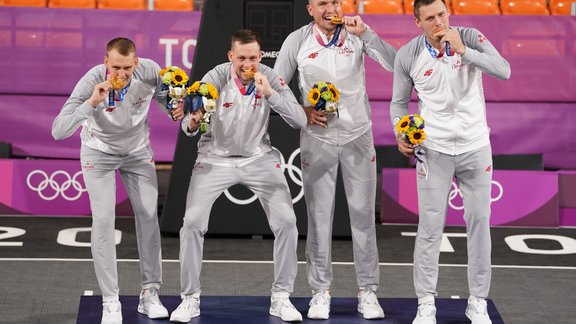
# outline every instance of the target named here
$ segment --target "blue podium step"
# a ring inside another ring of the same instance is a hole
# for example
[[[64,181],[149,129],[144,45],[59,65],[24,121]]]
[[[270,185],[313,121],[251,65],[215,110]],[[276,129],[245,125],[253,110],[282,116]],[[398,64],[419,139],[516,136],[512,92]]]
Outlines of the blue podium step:
[[[286,323],[279,319],[269,315],[270,296],[202,296],[200,305],[201,315],[189,322],[195,324],[253,324],[268,323],[272,324]],[[357,310],[357,298],[332,298],[330,320],[307,320],[306,314],[310,297],[290,297],[293,304],[303,315],[304,319],[302,323],[329,324],[373,323],[398,323],[407,324],[411,323],[416,313],[417,303],[417,298],[380,298],[379,300],[385,312],[385,319],[377,321],[371,320],[364,320]],[[467,299],[436,299],[437,315],[437,324],[471,323],[464,314],[466,307]],[[77,324],[100,324],[102,307],[100,296],[81,296]],[[120,300],[122,304],[123,322],[133,324],[151,324],[170,323],[168,319],[152,320],[137,312],[138,296],[121,296]],[[160,296],[164,305],[170,313],[180,304],[180,296]],[[494,324],[504,324],[492,300],[488,300],[488,311]]]

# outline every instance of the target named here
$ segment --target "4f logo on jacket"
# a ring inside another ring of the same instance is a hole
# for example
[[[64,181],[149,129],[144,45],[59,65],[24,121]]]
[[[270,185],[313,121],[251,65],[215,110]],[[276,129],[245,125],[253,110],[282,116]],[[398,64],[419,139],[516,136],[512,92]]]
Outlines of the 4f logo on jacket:
[[[315,59],[318,55],[320,53],[316,52],[313,52],[315,53],[311,53],[308,57],[308,58],[313,59]]]

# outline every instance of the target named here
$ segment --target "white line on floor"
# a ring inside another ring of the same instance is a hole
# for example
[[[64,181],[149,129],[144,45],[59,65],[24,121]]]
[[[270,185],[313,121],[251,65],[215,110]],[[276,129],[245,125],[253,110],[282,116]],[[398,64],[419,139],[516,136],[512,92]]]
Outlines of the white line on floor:
[[[0,258],[0,262],[5,261],[12,261],[33,262],[37,261],[44,262],[93,262],[93,259],[88,258],[84,259],[60,258]],[[497,269],[532,269],[555,270],[576,270],[576,267],[566,266],[539,266],[517,265],[492,265],[492,268]],[[203,263],[226,264],[273,264],[273,261],[258,261],[236,260],[203,260]],[[412,267],[413,263],[379,263],[380,266]],[[457,267],[464,268],[468,266],[465,264],[438,264],[442,267]],[[332,262],[333,265],[354,266],[354,262]],[[139,262],[139,259],[118,259],[117,262]],[[170,259],[163,259],[163,263],[178,263],[180,260]],[[299,261],[298,264],[306,264],[306,261]]]

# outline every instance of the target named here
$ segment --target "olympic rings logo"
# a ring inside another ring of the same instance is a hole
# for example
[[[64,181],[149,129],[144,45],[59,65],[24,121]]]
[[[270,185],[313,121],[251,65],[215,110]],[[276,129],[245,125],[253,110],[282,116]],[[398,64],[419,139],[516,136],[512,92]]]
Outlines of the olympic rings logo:
[[[281,161],[280,164],[283,171],[288,170],[288,176],[296,185],[300,186],[300,191],[297,196],[292,199],[292,203],[294,204],[301,200],[304,194],[302,178],[302,172],[300,168],[294,165],[294,161],[296,157],[300,154],[300,148],[298,148],[290,155],[287,164],[281,152],[277,148],[272,148],[279,153]],[[233,203],[240,205],[247,205],[253,202],[257,199],[257,196],[255,195],[247,199],[239,199],[235,197],[226,189],[224,192],[225,196]]]
[[[463,210],[464,208],[463,201],[461,206],[455,204],[453,201],[455,199],[459,196],[461,201],[463,197],[462,193],[460,189],[457,184],[453,181],[451,186],[452,190],[450,191],[448,199],[448,203],[451,208],[455,210]],[[503,187],[498,181],[494,180],[492,180],[492,186],[496,186],[498,189],[498,193],[496,197],[491,197],[490,202],[491,200],[491,203],[498,201],[502,198],[504,191]]]
[[[82,193],[87,191],[78,180],[78,178],[83,172],[79,171],[72,176],[63,170],[57,170],[49,176],[47,173],[41,170],[34,170],[28,174],[26,181],[29,189],[36,191],[41,198],[47,201],[55,200],[60,194],[66,201],[73,201],[78,199],[81,197]],[[37,174],[41,176],[42,180],[36,185],[33,184],[31,180]],[[55,178],[61,174],[66,179],[60,184]],[[67,193],[71,188],[76,192],[72,197]],[[50,193],[51,190],[55,192],[51,196]],[[48,195],[46,192],[48,189]]]

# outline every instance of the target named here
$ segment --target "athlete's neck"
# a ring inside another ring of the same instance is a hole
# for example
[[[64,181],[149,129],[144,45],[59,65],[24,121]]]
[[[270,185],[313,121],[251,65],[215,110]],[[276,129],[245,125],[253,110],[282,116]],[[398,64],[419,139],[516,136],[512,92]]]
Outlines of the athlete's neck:
[[[335,32],[335,28],[334,30],[327,30],[323,28],[321,28],[318,24],[316,25],[319,31],[324,35],[325,35],[327,40],[330,41]]]
[[[334,31],[331,31],[324,33],[328,41],[330,41],[334,35]]]
[[[240,74],[236,73],[236,75],[242,84],[243,85],[245,86],[249,84],[251,80],[244,80]]]
[[[427,35],[426,38],[430,45],[437,50],[441,51],[440,50],[442,49],[442,45],[439,40],[429,38]]]

